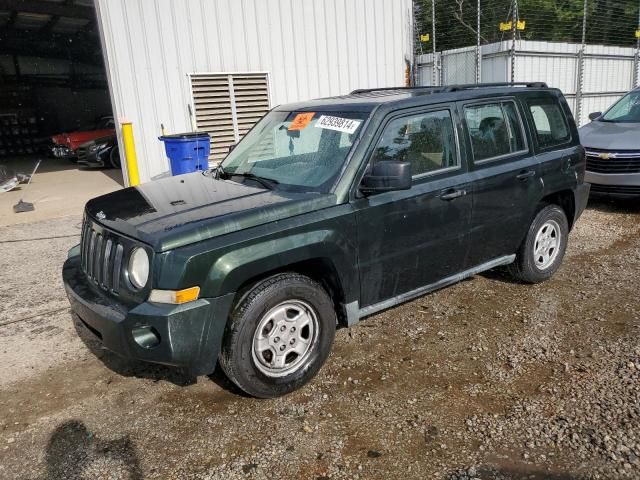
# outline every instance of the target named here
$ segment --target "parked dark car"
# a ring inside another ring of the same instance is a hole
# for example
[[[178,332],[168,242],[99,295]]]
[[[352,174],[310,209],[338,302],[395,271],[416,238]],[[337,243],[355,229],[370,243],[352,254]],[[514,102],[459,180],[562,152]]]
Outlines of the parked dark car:
[[[239,143],[217,169],[163,179],[95,198],[86,204],[81,243],[71,250],[63,268],[64,283],[73,310],[84,325],[108,348],[129,358],[183,367],[195,374],[211,374],[218,361],[228,377],[247,393],[259,397],[275,397],[299,388],[316,374],[329,355],[337,325],[352,326],[364,317],[503,264],[521,282],[536,283],[549,279],[561,265],[570,231],[585,207],[590,187],[584,183],[585,156],[572,115],[561,92],[538,83],[514,86],[496,85],[402,89],[357,90],[350,95],[279,106],[267,114]]]
[[[103,167],[120,168],[121,164],[117,139],[115,133],[110,135],[87,142],[79,146],[76,151],[77,157],[77,163],[89,167]]]
[[[586,179],[592,186],[592,193],[626,197],[636,197],[640,195],[640,87],[630,92],[619,100],[603,114],[599,112],[595,112],[589,115],[592,122],[580,128],[581,140],[586,149],[587,160]]]

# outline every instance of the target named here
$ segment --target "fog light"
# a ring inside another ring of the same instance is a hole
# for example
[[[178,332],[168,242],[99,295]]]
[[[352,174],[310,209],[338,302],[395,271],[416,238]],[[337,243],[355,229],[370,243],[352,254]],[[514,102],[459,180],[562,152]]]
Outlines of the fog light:
[[[148,326],[142,326],[144,327],[139,327],[132,330],[132,335],[134,340],[137,344],[143,348],[148,349],[154,348],[160,344],[161,338],[158,332],[154,327]]]

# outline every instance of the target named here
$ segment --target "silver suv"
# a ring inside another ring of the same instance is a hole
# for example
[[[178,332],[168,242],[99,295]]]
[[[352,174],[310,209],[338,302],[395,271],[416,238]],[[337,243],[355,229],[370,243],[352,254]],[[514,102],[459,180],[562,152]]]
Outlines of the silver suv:
[[[591,192],[621,196],[640,196],[640,87],[624,96],[603,114],[599,112],[590,114],[591,123],[584,126],[579,130],[582,145],[586,148],[587,162],[586,181],[592,184]]]

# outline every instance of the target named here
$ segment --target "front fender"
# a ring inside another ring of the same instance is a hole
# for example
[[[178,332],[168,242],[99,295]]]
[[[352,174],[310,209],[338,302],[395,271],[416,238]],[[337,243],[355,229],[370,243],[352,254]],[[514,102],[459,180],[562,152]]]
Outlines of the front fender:
[[[323,265],[330,265],[344,294],[344,300],[350,303],[359,299],[357,232],[354,213],[350,203],[289,218],[220,236],[156,255],[154,260],[153,281],[154,288],[176,290],[197,285],[201,287],[201,298],[213,298],[235,292],[248,281],[301,262],[322,260]]]
[[[343,235],[332,230],[324,229],[290,235],[257,243],[233,250],[216,259],[209,272],[204,289],[222,295],[238,291],[242,285],[251,279],[272,271],[283,269],[290,265],[312,260],[322,260],[328,262],[336,272],[345,297],[348,301],[357,299],[357,272],[355,244]]]

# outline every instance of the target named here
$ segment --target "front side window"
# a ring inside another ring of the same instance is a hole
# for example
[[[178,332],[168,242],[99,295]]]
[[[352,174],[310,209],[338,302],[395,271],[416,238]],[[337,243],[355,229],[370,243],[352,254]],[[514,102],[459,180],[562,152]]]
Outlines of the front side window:
[[[485,160],[512,154],[523,151],[525,147],[524,137],[516,107],[513,101],[468,106],[464,108],[465,119],[468,127],[475,161]]]
[[[242,181],[242,177],[268,185],[275,189],[290,191],[307,191],[328,192],[342,170],[348,154],[369,113],[347,111],[339,112],[312,112],[274,111],[267,114],[243,139],[222,163],[225,178]]]
[[[418,114],[394,119],[387,124],[373,153],[373,162],[394,160],[410,163],[413,176],[429,173],[448,168],[459,167],[453,123],[449,110],[438,111]]]
[[[635,91],[626,95],[611,107],[603,116],[601,120],[609,122],[634,123],[640,123],[640,91]]]
[[[534,123],[538,142],[541,148],[548,148],[560,145],[569,141],[571,137],[568,125],[560,104],[552,99],[532,99],[527,101]]]

